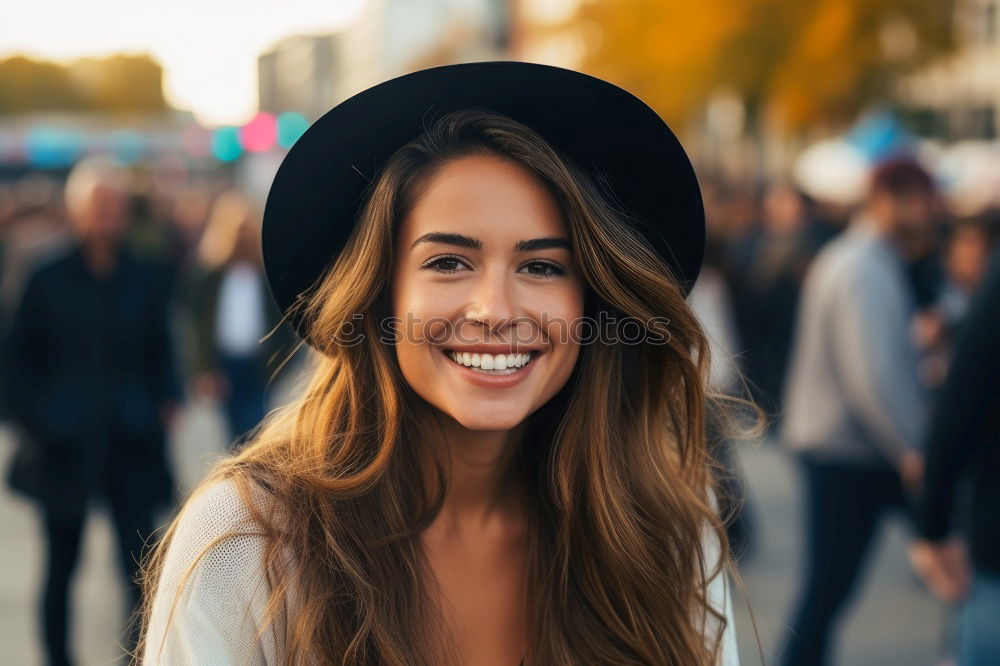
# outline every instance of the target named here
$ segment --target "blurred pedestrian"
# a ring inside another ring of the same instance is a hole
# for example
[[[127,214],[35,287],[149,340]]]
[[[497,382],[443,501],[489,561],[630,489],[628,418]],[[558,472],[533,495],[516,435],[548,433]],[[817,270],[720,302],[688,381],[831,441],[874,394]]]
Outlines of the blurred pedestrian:
[[[964,319],[971,300],[983,279],[998,229],[999,213],[988,213],[956,220],[942,252],[942,283],[935,302],[920,310],[914,322],[914,334],[921,351],[921,374],[926,385],[939,388],[947,371],[956,334]]]
[[[923,466],[920,450],[926,419],[926,395],[918,375],[918,354],[909,332],[916,301],[906,264],[934,230],[936,191],[930,175],[910,158],[895,158],[878,166],[872,174],[866,204],[842,235],[826,244],[806,274],[785,398],[786,411],[780,437],[798,456],[806,487],[806,567],[783,664],[796,666],[827,663],[829,636],[864,564],[880,519],[889,508],[908,509],[907,497],[919,487]]]
[[[992,666],[1000,663],[1000,556],[1000,422],[1000,294],[1000,248],[994,249],[989,271],[973,301],[957,342],[953,361],[934,408],[926,442],[927,466],[918,523],[921,537],[910,549],[911,562],[937,596],[950,603],[962,603],[959,626],[958,653],[960,666]],[[971,563],[963,538],[956,535],[954,515],[959,484],[971,475],[971,498],[962,514],[966,519],[968,536],[971,543]]]
[[[781,412],[780,398],[787,367],[800,291],[806,270],[825,238],[819,230],[828,228],[812,218],[804,197],[791,184],[779,182],[768,186],[762,201],[761,225],[745,238],[744,260],[740,265],[733,285],[738,294],[737,300],[742,304],[739,321],[745,348],[743,356],[755,401],[777,419]]]
[[[980,286],[986,273],[992,250],[1000,235],[1000,210],[991,210],[978,215],[958,219],[951,232],[944,254],[945,285],[938,304],[947,327],[953,328],[960,324],[967,313],[970,302]]]
[[[281,320],[281,314],[270,298],[264,276],[260,243],[260,214],[245,196],[231,190],[221,194],[214,203],[199,249],[200,268],[193,276],[193,314],[196,344],[195,363],[195,387],[198,392],[222,403],[228,424],[231,443],[259,423],[265,416],[269,373],[282,360],[281,352],[287,349],[294,337],[290,328],[283,323],[273,334],[268,335]]]
[[[60,184],[53,177],[37,172],[31,172],[14,182],[0,218],[0,309],[2,313],[2,331],[6,330],[30,272],[38,263],[59,252],[65,250],[71,235],[65,224],[65,212],[63,208]]]
[[[68,642],[69,612],[68,590],[77,561],[89,501],[97,496],[108,502],[118,538],[119,563],[128,581],[130,608],[139,604],[139,590],[132,582],[145,540],[152,533],[154,509],[171,499],[173,484],[166,457],[165,430],[181,395],[174,373],[163,271],[138,261],[121,241],[127,222],[128,180],[112,163],[95,158],[79,163],[67,179],[65,197],[74,239],[67,249],[46,261],[30,275],[2,351],[2,388],[11,421],[21,430],[20,445],[9,470],[10,487],[38,502],[44,531],[45,575],[40,607],[46,658],[49,664],[72,664]]]

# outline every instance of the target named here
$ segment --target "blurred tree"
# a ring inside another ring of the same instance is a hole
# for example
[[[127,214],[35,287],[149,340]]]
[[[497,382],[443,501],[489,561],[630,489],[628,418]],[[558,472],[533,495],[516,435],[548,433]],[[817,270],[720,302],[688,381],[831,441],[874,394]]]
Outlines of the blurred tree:
[[[162,67],[147,55],[135,56],[116,55],[101,59],[83,59],[71,66],[73,77],[80,82],[89,99],[91,106],[102,111],[114,112],[135,111],[160,111],[167,108],[162,91]]]
[[[147,55],[117,55],[101,59],[84,59],[67,66],[17,56],[0,61],[0,114],[26,113],[36,111],[92,111],[107,112],[160,111],[168,108],[162,93],[162,67]]]
[[[0,62],[0,113],[20,113],[43,109],[65,109],[80,108],[85,105],[85,99],[80,90],[75,86],[69,73],[65,68],[53,63],[35,61],[24,57],[16,56]]]
[[[793,130],[808,123],[848,119],[867,103],[891,95],[891,78],[951,48],[954,0],[746,0],[735,2],[704,0],[694,3],[653,0],[588,0],[581,3],[571,22],[599,26],[601,38],[588,43],[581,69],[624,86],[644,99],[668,120],[682,125],[700,111],[707,96],[721,85],[732,88],[744,98],[751,120],[767,108]]]

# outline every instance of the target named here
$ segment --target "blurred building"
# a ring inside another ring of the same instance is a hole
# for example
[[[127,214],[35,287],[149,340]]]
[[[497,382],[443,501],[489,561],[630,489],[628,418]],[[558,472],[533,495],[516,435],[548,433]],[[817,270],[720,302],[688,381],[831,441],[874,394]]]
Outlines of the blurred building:
[[[510,39],[509,0],[426,0],[418,4],[408,0],[369,0],[356,21],[342,31],[328,34],[289,36],[258,58],[260,110],[276,113],[295,110],[313,121],[342,100],[384,79],[418,69],[442,64],[507,58]]]
[[[339,60],[339,34],[314,35],[298,35],[285,38],[271,50],[258,57],[259,96],[259,110],[277,114],[289,110],[297,111],[312,121],[336,104],[338,96],[337,83],[339,78],[336,70]]]
[[[901,81],[899,85],[900,96],[910,107],[910,121],[922,135],[947,140],[976,139],[996,140],[1000,128],[1000,0],[957,0],[954,24],[957,47],[952,55]]]
[[[510,35],[510,7],[513,0],[425,0],[417,4],[409,0],[383,0],[385,10],[383,28],[385,62],[388,74],[401,74],[407,71],[444,64],[506,58],[509,51]]]

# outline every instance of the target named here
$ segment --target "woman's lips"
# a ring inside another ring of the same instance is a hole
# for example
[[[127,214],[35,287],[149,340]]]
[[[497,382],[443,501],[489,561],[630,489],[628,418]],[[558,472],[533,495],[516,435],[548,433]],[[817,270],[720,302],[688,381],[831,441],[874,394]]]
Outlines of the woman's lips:
[[[514,354],[490,354],[467,352],[446,349],[442,350],[451,365],[463,376],[473,383],[482,386],[497,388],[513,386],[521,382],[531,371],[540,352],[536,350]]]

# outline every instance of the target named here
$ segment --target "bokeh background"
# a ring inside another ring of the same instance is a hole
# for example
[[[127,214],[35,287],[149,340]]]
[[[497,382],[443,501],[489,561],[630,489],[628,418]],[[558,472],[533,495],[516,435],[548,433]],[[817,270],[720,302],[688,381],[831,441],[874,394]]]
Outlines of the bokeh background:
[[[258,212],[282,156],[312,121],[350,95],[393,75],[445,63],[499,59],[527,60],[573,68],[613,81],[644,99],[673,127],[692,158],[703,188],[722,310],[712,329],[726,340],[727,355],[753,380],[755,398],[778,413],[801,281],[821,245],[838,235],[862,199],[871,165],[902,150],[916,156],[934,176],[945,201],[940,239],[916,287],[923,314],[957,313],[975,290],[996,232],[995,216],[1000,200],[1000,6],[998,0],[700,0],[326,0],[171,2],[33,0],[4,7],[0,31],[0,324],[7,329],[32,269],[70,241],[62,186],[73,165],[91,155],[114,159],[132,175],[127,243],[166,270],[170,291],[170,321],[184,397],[169,432],[169,461],[181,492],[191,488],[232,439],[234,416],[226,407],[234,375],[202,365],[202,281],[194,279],[233,256],[234,235],[205,229],[235,227]],[[946,664],[952,643],[954,610],[930,595],[907,564],[908,525],[889,519],[836,637],[835,663],[850,666]],[[788,456],[769,435],[737,445],[747,481],[750,548],[740,561],[768,664],[776,662],[802,567],[802,487]],[[35,601],[44,563],[36,511],[31,502],[0,489],[0,663],[41,664]],[[72,638],[80,664],[103,664],[117,659],[125,605],[108,512],[98,503],[87,524],[73,591]],[[921,376],[933,388],[947,368],[949,337],[927,334]],[[741,596],[736,605],[742,663],[758,663],[750,616]],[[275,376],[267,396],[271,407],[286,399],[303,362],[295,359]],[[7,467],[19,433],[6,427],[0,436],[0,467]]]

